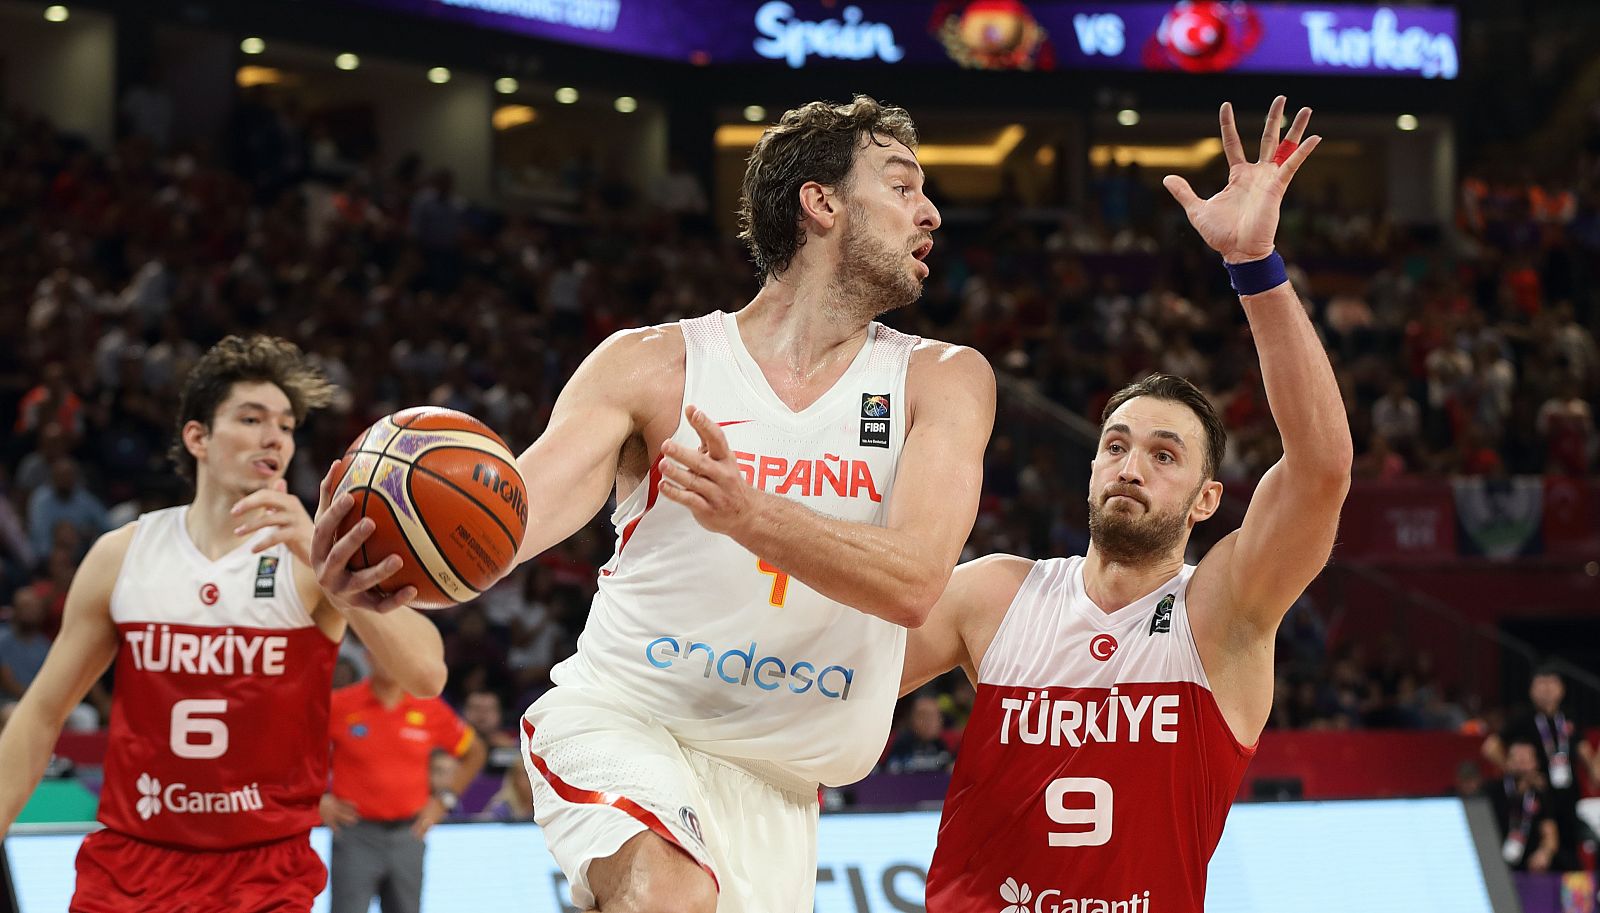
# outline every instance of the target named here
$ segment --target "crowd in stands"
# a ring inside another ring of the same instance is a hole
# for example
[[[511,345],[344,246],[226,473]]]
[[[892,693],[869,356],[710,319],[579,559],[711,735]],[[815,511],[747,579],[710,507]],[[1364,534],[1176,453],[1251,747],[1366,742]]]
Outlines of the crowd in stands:
[[[757,287],[744,251],[696,215],[664,209],[580,169],[569,173],[577,209],[562,223],[471,205],[454,191],[450,175],[411,158],[392,170],[317,168],[310,148],[286,148],[275,120],[244,117],[227,152],[192,146],[159,154],[137,136],[97,152],[34,115],[0,114],[0,320],[10,340],[0,373],[0,414],[12,423],[0,453],[0,698],[15,699],[31,678],[57,625],[75,566],[98,534],[186,496],[167,460],[179,385],[202,349],[227,333],[269,332],[299,341],[343,391],[334,407],[304,426],[290,489],[313,502],[321,470],[373,419],[405,406],[429,402],[477,414],[519,450],[536,438],[565,379],[597,343],[617,329],[742,307]],[[1590,405],[1600,390],[1595,264],[1600,264],[1600,186],[1592,175],[1568,185],[1464,182],[1459,226],[1417,229],[1325,201],[1289,200],[1280,236],[1295,281],[1334,360],[1355,430],[1357,477],[1381,479],[1456,474],[1595,473],[1597,433]],[[1222,271],[1159,189],[1133,167],[1105,171],[1087,213],[1041,224],[1013,200],[996,200],[987,219],[945,225],[922,302],[884,318],[902,329],[979,347],[1001,373],[1094,422],[1112,391],[1149,370],[1187,375],[1213,396],[1231,434],[1223,478],[1257,478],[1280,453],[1244,317]],[[614,534],[603,514],[578,535],[525,565],[477,602],[435,616],[445,631],[451,704],[490,700],[512,715],[548,685],[550,667],[572,651]],[[1392,644],[1370,659],[1359,645],[1329,643],[1325,622],[1309,602],[1292,612],[1281,638],[1281,674],[1273,727],[1462,727],[1481,710],[1437,681],[1425,659]],[[1048,446],[1019,438],[1004,403],[986,464],[986,498],[967,553],[1072,554],[1087,545],[1082,468]],[[905,704],[884,768],[922,772],[948,765],[973,698],[959,673]]]

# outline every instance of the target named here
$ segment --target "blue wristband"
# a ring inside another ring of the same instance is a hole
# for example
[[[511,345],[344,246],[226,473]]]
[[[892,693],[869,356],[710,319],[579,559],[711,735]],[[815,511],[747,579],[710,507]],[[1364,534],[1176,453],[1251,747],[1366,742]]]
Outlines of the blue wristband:
[[[1240,296],[1260,294],[1288,281],[1288,277],[1282,257],[1274,250],[1270,255],[1262,259],[1236,264],[1224,264],[1229,274],[1232,287]]]

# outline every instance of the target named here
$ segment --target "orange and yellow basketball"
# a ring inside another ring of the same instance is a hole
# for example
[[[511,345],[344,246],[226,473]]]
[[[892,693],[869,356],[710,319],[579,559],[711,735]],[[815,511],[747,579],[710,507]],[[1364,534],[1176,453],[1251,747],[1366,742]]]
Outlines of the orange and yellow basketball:
[[[341,523],[341,536],[364,517],[372,517],[377,527],[349,563],[357,571],[397,553],[405,562],[401,571],[384,583],[383,589],[392,593],[410,584],[419,591],[411,606],[424,609],[442,608],[476,598],[511,569],[526,528],[528,508],[525,483],[505,442],[486,425],[469,415],[444,408],[416,407],[381,418],[359,436],[343,456],[336,493],[351,492],[356,503]]]

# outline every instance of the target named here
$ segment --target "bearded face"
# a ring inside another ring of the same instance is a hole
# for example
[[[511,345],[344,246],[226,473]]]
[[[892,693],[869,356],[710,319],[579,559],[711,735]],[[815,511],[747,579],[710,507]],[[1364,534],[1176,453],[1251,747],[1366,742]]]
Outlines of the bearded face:
[[[1125,565],[1138,565],[1152,562],[1168,555],[1177,547],[1187,530],[1188,516],[1200,493],[1198,488],[1188,498],[1166,510],[1152,511],[1149,494],[1134,485],[1116,484],[1090,498],[1089,511],[1090,534],[1095,547],[1108,561]]]
[[[892,243],[876,236],[870,231],[865,219],[851,219],[846,226],[841,245],[841,261],[835,275],[835,285],[838,291],[837,300],[853,305],[858,303],[868,316],[875,316],[912,304],[922,295],[923,278],[907,267],[908,251],[906,243]]]

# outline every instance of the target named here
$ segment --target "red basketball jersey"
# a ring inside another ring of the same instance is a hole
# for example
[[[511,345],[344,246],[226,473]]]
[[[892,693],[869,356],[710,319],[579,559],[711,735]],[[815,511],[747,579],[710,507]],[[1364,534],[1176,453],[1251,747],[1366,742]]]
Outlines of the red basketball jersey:
[[[928,913],[1034,913],[1202,913],[1207,865],[1222,832],[1225,817],[1253,751],[1238,744],[1214,700],[1189,625],[1184,598],[1192,566],[1147,596],[1115,612],[1102,612],[1084,593],[1081,557],[1037,561],[1010,607],[980,665],[977,697],[947,797],[927,886]]]
[[[210,850],[250,846],[304,832],[318,823],[317,805],[326,785],[331,674],[338,648],[315,625],[294,587],[292,558],[282,545],[254,555],[247,544],[212,562],[201,554],[184,528],[186,506],[142,515],[111,596],[111,612],[120,640],[99,820],[114,831],[160,845]]]

